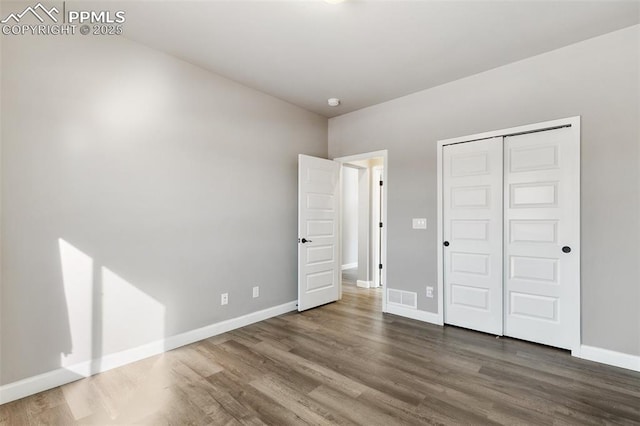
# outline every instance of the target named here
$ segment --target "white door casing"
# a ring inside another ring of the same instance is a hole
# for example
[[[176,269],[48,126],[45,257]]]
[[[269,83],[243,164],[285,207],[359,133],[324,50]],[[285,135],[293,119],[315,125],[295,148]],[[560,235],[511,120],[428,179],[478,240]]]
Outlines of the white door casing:
[[[339,250],[340,186],[340,163],[324,159],[299,154],[298,198],[298,310],[302,311],[340,299],[340,255]]]
[[[580,225],[579,218],[579,138],[573,137],[576,130],[570,126],[557,129],[505,137],[504,186],[504,208],[505,224],[504,239],[505,335],[562,348],[570,349],[578,346],[580,329],[579,308],[580,301],[579,240]]]
[[[502,137],[445,146],[443,152],[443,212],[444,218],[443,231],[445,319],[446,323],[502,336],[503,289],[502,284],[502,167]]]
[[[376,166],[372,168],[372,187],[371,192],[372,196],[371,213],[372,220],[371,223],[371,247],[373,258],[374,269],[373,278],[373,287],[381,287],[381,281],[382,271],[378,266],[383,263],[381,254],[382,250],[382,236],[383,228],[379,225],[384,222],[382,215],[382,197],[383,185],[379,185],[383,180],[383,170],[382,166]]]

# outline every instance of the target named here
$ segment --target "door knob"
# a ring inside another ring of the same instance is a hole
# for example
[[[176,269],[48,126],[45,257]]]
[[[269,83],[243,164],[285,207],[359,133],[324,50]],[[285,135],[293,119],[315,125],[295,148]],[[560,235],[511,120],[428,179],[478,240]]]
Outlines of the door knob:
[[[562,252],[566,253],[570,253],[571,251],[571,247],[567,246],[563,246],[565,247],[562,247]]]
[[[443,244],[446,248],[447,247],[451,244],[447,241],[444,241]]]
[[[306,238],[302,238],[301,241],[303,244],[309,242],[309,243],[313,241],[311,240],[307,240]]]

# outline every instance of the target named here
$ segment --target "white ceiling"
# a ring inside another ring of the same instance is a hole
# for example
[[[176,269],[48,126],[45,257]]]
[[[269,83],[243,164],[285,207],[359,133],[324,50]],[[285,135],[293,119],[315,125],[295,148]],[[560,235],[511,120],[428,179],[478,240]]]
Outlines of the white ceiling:
[[[438,85],[635,24],[640,22],[640,1],[390,1],[349,1],[334,6],[321,1],[211,1],[127,2],[120,5],[126,11],[125,36],[244,84],[328,117],[338,115]],[[325,101],[330,97],[340,97],[342,106],[330,108]],[[109,9],[114,9],[116,2],[110,2]]]

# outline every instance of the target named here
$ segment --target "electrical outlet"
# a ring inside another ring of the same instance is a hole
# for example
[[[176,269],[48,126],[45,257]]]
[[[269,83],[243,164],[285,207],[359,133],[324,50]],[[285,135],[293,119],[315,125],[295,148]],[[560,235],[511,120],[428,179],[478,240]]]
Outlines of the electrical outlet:
[[[433,292],[434,288],[430,286],[427,286],[426,289],[426,297],[428,298],[432,298],[434,297]]]
[[[221,294],[221,305],[227,305],[228,303],[228,293],[225,293]]]
[[[255,298],[259,297],[259,286],[255,286],[254,288],[253,286],[253,298]]]

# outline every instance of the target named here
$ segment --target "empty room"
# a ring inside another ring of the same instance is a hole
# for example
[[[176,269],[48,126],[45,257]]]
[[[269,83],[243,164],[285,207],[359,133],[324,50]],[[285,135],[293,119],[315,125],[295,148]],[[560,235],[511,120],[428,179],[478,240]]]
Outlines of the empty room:
[[[640,1],[424,0],[141,1],[1,0],[0,13],[0,425],[202,425],[394,424],[532,425],[640,424]]]

